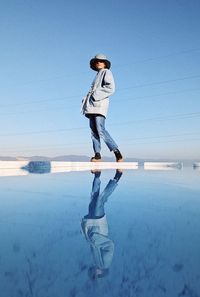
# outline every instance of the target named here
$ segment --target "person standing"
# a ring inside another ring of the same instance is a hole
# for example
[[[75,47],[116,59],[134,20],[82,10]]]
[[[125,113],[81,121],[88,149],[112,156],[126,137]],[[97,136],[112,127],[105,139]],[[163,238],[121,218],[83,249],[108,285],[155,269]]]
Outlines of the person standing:
[[[89,119],[89,125],[90,125],[93,148],[95,155],[91,158],[90,162],[97,162],[101,161],[101,139],[103,139],[109,150],[114,152],[117,162],[122,162],[123,158],[121,153],[116,143],[105,128],[105,120],[107,115],[109,103],[109,96],[113,94],[115,90],[115,86],[114,79],[112,73],[110,69],[111,63],[104,54],[98,54],[90,60],[90,68],[95,71],[97,71],[97,73],[89,91],[86,97],[83,99],[81,109],[82,113]]]

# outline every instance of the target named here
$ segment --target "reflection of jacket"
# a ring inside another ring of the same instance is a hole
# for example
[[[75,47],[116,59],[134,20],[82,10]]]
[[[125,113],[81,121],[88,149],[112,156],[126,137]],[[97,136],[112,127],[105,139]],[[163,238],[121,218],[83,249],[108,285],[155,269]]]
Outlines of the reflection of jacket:
[[[112,73],[109,69],[101,69],[97,74],[93,82],[90,90],[87,95],[84,99],[82,103],[82,107],[81,107],[83,114],[87,115],[92,114],[100,114],[105,116],[106,117],[108,109],[109,103],[109,99],[108,97],[113,94],[115,90],[115,86],[114,79]]]
[[[108,228],[106,216],[104,215],[105,216],[99,219],[83,219],[82,224],[82,229],[84,233],[86,238],[89,242],[90,243],[95,265],[102,269],[106,269],[110,267],[112,261],[114,250],[114,245],[111,239],[108,238]]]

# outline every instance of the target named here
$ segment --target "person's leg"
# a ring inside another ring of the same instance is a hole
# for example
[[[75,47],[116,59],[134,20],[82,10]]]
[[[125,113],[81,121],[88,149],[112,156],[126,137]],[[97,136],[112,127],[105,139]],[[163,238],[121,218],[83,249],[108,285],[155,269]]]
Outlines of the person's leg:
[[[100,138],[97,130],[95,116],[90,116],[89,120],[89,124],[91,129],[91,136],[93,145],[93,149],[95,153],[95,155],[98,154],[100,154],[101,148]]]
[[[117,145],[113,139],[105,128],[105,118],[102,116],[96,116],[95,119],[96,123],[96,127],[99,137],[103,139],[110,151],[113,151],[115,155],[116,159],[116,161],[123,161],[123,158],[119,150]]]
[[[96,116],[95,118],[96,124],[96,128],[98,132],[98,135],[103,139],[110,151],[113,151],[118,149],[118,147],[117,145],[108,132],[105,128],[105,118],[102,116]]]

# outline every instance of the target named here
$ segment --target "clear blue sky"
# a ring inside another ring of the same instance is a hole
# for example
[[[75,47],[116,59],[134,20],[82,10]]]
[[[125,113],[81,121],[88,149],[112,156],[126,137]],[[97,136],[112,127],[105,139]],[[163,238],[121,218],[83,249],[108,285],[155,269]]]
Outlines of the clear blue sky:
[[[110,99],[110,108],[106,124],[108,130],[119,145],[124,155],[128,157],[149,157],[192,158],[200,159],[200,48],[200,0],[138,1],[87,1],[46,0],[12,1],[0,1],[0,79],[1,83],[0,94],[0,156],[20,156],[41,155],[52,156],[70,154],[85,154],[89,156],[93,154],[87,119],[82,116],[79,111],[82,98],[87,92],[96,73],[89,68],[89,60],[97,53],[105,53],[112,62],[112,69],[116,82],[117,91]],[[112,156],[107,149],[103,144],[103,155]]]

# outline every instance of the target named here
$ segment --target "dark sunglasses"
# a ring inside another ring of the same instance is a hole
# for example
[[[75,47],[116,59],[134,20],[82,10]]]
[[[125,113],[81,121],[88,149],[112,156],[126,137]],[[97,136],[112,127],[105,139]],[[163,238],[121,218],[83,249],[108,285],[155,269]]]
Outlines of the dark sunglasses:
[[[103,60],[96,60],[95,63],[105,63],[105,61]]]

